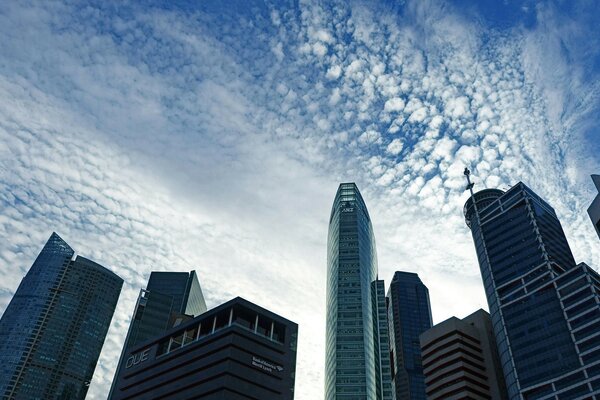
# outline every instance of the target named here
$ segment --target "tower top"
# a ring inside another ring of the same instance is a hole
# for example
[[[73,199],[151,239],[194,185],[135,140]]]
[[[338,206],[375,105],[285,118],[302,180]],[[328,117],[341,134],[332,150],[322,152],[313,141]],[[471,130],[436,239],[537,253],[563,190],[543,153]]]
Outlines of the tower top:
[[[594,174],[592,174],[591,177],[598,191],[600,192],[600,175]]]

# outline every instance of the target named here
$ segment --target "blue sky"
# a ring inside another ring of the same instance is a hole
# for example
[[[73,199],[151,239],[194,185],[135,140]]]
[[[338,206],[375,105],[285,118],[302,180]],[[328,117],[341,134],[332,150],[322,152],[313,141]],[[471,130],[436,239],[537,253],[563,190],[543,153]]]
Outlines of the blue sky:
[[[150,270],[197,270],[210,307],[239,294],[301,324],[296,388],[298,400],[323,398],[325,275],[327,220],[338,182],[356,180],[372,216],[378,247],[380,277],[388,282],[396,268],[418,272],[430,289],[434,321],[467,314],[486,306],[473,246],[462,216],[465,165],[472,169],[477,188],[507,187],[522,180],[550,202],[559,214],[577,260],[600,266],[600,246],[585,211],[595,194],[589,174],[599,173],[600,43],[599,10],[593,1],[421,1],[371,2],[256,1],[146,2],[1,2],[0,9],[0,230],[5,238],[0,245],[0,311],[4,308],[51,231],[56,231],[80,253],[110,268],[127,280],[90,391],[90,398],[101,399],[108,389],[138,290],[146,283]]]

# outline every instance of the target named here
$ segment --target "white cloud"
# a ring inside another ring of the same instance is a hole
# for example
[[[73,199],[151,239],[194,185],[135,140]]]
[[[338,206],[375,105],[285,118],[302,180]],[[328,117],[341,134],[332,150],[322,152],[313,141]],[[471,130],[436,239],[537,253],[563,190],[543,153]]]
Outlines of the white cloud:
[[[339,78],[341,74],[342,70],[341,66],[339,65],[335,65],[331,67],[330,67],[327,72],[326,77],[331,80],[335,80]]]
[[[399,99],[398,97],[387,100],[384,106],[384,110],[387,112],[398,112],[403,110],[405,106],[404,101],[400,98]]]
[[[393,155],[397,155],[402,151],[403,147],[403,143],[402,139],[398,138],[396,138],[389,143],[386,149],[387,152]]]

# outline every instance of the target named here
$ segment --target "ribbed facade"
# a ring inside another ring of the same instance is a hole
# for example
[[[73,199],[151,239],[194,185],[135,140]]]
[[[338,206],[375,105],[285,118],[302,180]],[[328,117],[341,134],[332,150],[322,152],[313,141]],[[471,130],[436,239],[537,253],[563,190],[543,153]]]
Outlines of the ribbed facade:
[[[298,325],[276,314],[238,297],[178,326],[151,340],[131,349],[126,354],[126,361],[115,381],[115,390],[112,397],[116,400],[179,400],[188,399],[221,400],[293,400],[294,394]]]
[[[507,396],[489,316],[485,311],[480,310],[462,320],[453,317],[435,326],[422,334],[420,338],[427,396],[428,400],[457,400],[461,399],[484,400],[505,400]]]
[[[597,315],[599,303],[590,297],[575,301],[574,294],[564,286],[577,269],[584,271],[581,284],[586,283],[590,296],[597,296],[593,282],[597,275],[590,268],[577,267],[557,216],[549,205],[523,183],[519,183],[505,193],[494,189],[483,190],[474,195],[476,208],[470,198],[465,205],[465,216],[467,224],[471,229],[479,262],[495,335],[510,400],[581,398],[600,393],[600,357],[600,329],[595,318],[588,319],[576,334],[572,322],[585,315]]]
[[[354,183],[345,183],[340,185],[335,197],[329,221],[327,265],[327,278],[325,396],[325,400],[373,400],[381,398],[384,383],[381,376],[381,363],[376,334],[379,328],[376,306],[381,303],[374,297],[378,295],[372,283],[377,280],[377,263],[375,241],[372,225],[366,206],[358,189]]]
[[[85,399],[116,305],[121,289],[123,280],[107,269],[81,256],[74,258],[74,251],[57,234],[53,233],[21,283],[0,320],[0,398],[4,400],[23,399]]]

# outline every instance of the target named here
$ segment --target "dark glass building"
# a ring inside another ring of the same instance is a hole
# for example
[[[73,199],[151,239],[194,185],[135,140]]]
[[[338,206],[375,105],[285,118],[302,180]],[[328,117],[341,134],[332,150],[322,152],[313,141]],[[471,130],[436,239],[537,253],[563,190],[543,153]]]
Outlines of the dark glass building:
[[[381,341],[376,334],[383,328],[379,323],[379,306],[385,303],[378,298],[379,294],[374,283],[377,279],[377,261],[374,235],[370,218],[364,201],[355,183],[344,183],[339,186],[332,208],[329,222],[327,264],[327,297],[325,395],[325,400],[373,400],[382,398],[383,394],[390,392],[386,385],[390,380],[384,376],[387,370],[382,363]]]
[[[53,233],[19,286],[0,321],[0,398],[4,400],[21,399],[85,399],[116,305],[124,280],[102,266],[80,256],[74,257],[74,251],[57,234]]]
[[[394,275],[387,294],[392,372],[392,383],[395,394],[395,399],[402,400],[426,400],[425,386],[419,336],[432,327],[431,311],[428,288],[424,285],[416,273],[397,271]]]
[[[125,360],[124,355],[132,348],[139,344],[162,335],[169,329],[182,322],[204,313],[207,309],[203,294],[195,272],[162,272],[152,271],[146,289],[141,290],[136,304],[115,376],[116,377]],[[110,397],[111,399],[114,389],[114,379]]]
[[[201,399],[210,400],[293,400],[294,394],[298,325],[252,303],[238,297],[191,320],[186,321],[162,335],[132,348],[126,354],[124,366],[115,380],[114,400],[159,400]]]
[[[600,238],[600,175],[592,175],[592,179],[599,193],[595,198],[588,209],[588,213],[591,219],[595,229]]]
[[[207,310],[203,294],[195,271],[187,272],[161,272],[153,271],[150,275],[147,288],[141,291],[137,301],[130,326],[130,330],[124,346],[124,351],[142,342],[160,335],[170,328],[179,320],[187,316],[192,317],[199,315]]]
[[[485,189],[471,196],[464,206],[465,219],[472,232],[502,366],[510,399],[581,399],[600,394],[600,307],[598,299],[599,278],[595,271],[583,264],[576,265],[562,228],[554,210],[527,186],[520,182],[505,193],[496,189]]]

